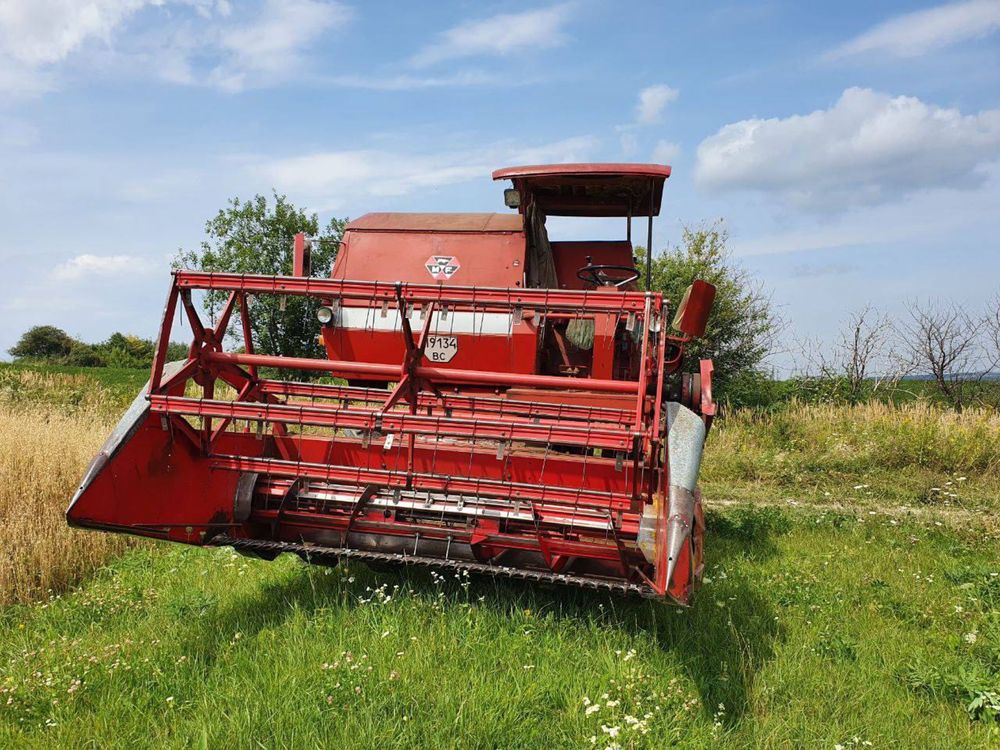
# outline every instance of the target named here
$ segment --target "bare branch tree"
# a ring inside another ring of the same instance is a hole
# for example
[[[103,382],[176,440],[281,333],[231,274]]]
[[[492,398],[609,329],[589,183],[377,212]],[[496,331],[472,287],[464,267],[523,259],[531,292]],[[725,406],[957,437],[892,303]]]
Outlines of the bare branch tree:
[[[997,293],[988,303],[983,319],[983,332],[984,346],[986,350],[985,357],[984,377],[989,376],[1000,376],[1000,293]],[[995,408],[1000,408],[1000,388],[981,388],[980,399],[983,404]]]
[[[1000,365],[1000,292],[998,292],[988,304],[983,322],[985,338],[985,344],[988,349],[987,359],[989,366],[989,372],[996,370]]]
[[[869,388],[871,393],[896,387],[908,370],[902,358],[898,356],[894,326],[887,316],[879,313],[869,304],[854,313],[844,322],[832,344],[825,344],[815,339],[806,339],[798,341],[801,360],[799,378],[803,388],[814,393],[825,390],[839,398],[846,398],[853,402],[861,400]]]
[[[896,358],[892,349],[893,325],[888,317],[875,311],[869,304],[862,309],[852,314],[841,330],[839,339],[835,344],[840,375],[846,379],[849,399],[856,402],[862,395],[867,380],[872,379],[873,391],[885,385],[898,382],[904,371],[894,365]],[[879,372],[873,371],[877,364],[882,365]]]
[[[959,411],[967,401],[969,383],[980,381],[984,373],[980,368],[983,362],[982,353],[979,343],[984,321],[971,317],[964,308],[953,302],[914,301],[911,305],[909,319],[901,325],[901,335],[911,363],[915,370],[923,369],[932,377],[939,391]]]

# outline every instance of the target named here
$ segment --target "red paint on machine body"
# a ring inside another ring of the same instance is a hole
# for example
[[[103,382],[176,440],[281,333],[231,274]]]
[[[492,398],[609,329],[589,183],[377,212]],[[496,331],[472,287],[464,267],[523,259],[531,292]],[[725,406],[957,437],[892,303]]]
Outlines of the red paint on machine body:
[[[687,336],[669,334],[669,306],[659,293],[637,291],[630,218],[656,215],[669,168],[656,165],[559,165],[502,170],[493,177],[514,181],[505,196],[517,214],[366,214],[348,225],[329,279],[310,276],[309,238],[296,236],[291,276],[258,276],[178,271],[171,282],[150,380],[92,465],[66,515],[73,525],[205,545],[221,543],[264,558],[287,550],[326,564],[342,558],[454,568],[670,598],[684,604],[697,582],[702,540],[693,515],[675,516],[668,450],[668,402],[674,394],[708,420],[712,413],[709,364],[681,388],[677,371]],[[287,358],[256,352],[247,314],[252,295],[302,296],[319,302],[317,332],[326,358]],[[627,216],[629,235],[625,241],[549,242],[545,215]],[[183,310],[194,339],[187,361],[166,365],[165,353],[177,309]],[[200,320],[192,293],[228,292],[228,300],[214,328]],[[264,377],[262,368],[315,372],[341,378],[344,385]],[[222,337],[235,313],[242,319],[243,351],[224,351]],[[684,546],[668,531],[674,522],[689,526]]]

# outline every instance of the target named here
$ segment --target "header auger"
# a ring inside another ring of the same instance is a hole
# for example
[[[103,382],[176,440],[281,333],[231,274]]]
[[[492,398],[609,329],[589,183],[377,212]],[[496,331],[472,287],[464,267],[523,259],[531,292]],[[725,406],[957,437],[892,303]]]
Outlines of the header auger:
[[[348,225],[330,279],[308,276],[309,240],[297,236],[291,277],[176,271],[171,282],[150,380],[92,463],[66,515],[72,525],[201,545],[225,545],[268,560],[285,550],[328,565],[342,558],[455,569],[687,601],[701,577],[704,527],[697,478],[705,434],[715,410],[711,394],[711,361],[702,361],[699,373],[679,373],[684,343],[703,334],[715,288],[696,280],[671,320],[662,294],[639,290],[631,237],[632,217],[649,217],[649,233],[670,168],[656,165],[580,164],[499,169],[493,177],[513,181],[504,198],[517,214],[366,214]],[[289,358],[254,352],[247,301],[255,295],[308,296],[320,301],[317,327],[327,358]],[[547,215],[624,217],[627,237],[620,241],[548,241]],[[194,338],[186,361],[164,362],[176,314],[185,315]],[[229,294],[215,326],[201,321],[192,292]],[[281,379],[280,372],[306,370],[330,376],[324,383]],[[227,351],[223,345],[237,316],[242,330],[241,351]]]

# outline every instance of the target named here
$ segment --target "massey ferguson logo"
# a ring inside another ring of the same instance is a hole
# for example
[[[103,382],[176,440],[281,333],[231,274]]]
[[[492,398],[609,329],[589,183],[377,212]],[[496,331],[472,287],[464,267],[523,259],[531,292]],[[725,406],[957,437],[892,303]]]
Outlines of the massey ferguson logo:
[[[426,262],[425,266],[432,277],[438,280],[446,280],[451,278],[460,268],[460,264],[455,256],[439,256],[435,255],[430,257]]]

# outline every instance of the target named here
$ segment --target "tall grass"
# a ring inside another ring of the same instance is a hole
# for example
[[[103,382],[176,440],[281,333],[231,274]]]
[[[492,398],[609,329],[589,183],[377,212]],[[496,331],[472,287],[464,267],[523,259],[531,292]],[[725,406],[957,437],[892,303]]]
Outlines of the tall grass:
[[[0,403],[12,408],[36,407],[43,405],[58,407],[61,412],[99,412],[116,418],[126,409],[148,378],[148,371],[130,369],[11,365],[0,363]]]
[[[126,537],[69,529],[63,514],[88,465],[114,424],[122,400],[85,376],[5,368],[0,371],[0,517],[4,526],[0,548],[0,605],[30,601],[67,588],[132,544]]]
[[[812,405],[793,402],[780,410],[738,410],[718,421],[709,436],[702,476],[706,496],[762,498],[776,492],[801,498],[864,499],[874,502],[912,502],[996,507],[1000,492],[1000,412],[984,409],[968,409],[960,413],[925,401],[897,405],[875,402],[856,405]]]

